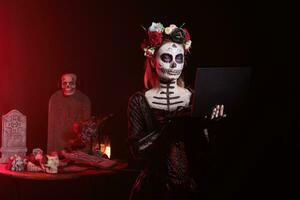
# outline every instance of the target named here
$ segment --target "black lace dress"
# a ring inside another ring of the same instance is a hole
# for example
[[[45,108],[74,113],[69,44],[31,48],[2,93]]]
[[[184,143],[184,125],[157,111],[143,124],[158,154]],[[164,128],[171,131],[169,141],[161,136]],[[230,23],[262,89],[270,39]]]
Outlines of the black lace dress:
[[[196,198],[200,183],[203,178],[203,173],[207,161],[206,157],[208,144],[207,138],[204,134],[199,121],[195,123],[190,117],[191,106],[179,109],[175,111],[167,111],[158,109],[150,108],[145,96],[145,90],[134,94],[130,99],[128,105],[128,125],[130,146],[133,154],[136,159],[141,161],[143,168],[134,185],[131,192],[130,199],[194,199]]]

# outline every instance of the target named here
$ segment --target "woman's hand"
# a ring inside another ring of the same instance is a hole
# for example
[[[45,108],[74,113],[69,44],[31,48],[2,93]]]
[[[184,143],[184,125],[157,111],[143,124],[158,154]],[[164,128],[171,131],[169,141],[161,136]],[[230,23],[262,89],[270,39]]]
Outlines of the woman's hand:
[[[212,121],[213,119],[218,120],[226,117],[226,114],[224,112],[224,106],[223,104],[221,105],[215,105],[213,109],[212,108],[212,112],[210,118]]]
[[[218,122],[226,117],[226,115],[224,111],[224,105],[222,104],[220,105],[215,105],[212,109],[212,113],[211,111],[210,117],[206,116],[205,115],[206,122],[205,124],[206,128],[204,129],[204,133],[206,137],[210,137],[208,135],[208,129],[212,131],[209,131],[214,133],[213,135],[217,133],[220,128],[220,123]]]
[[[218,121],[226,117],[226,115],[224,111],[224,105],[222,104],[220,105],[215,105],[212,109],[212,111],[209,117],[206,114],[205,119],[207,119],[211,121]]]

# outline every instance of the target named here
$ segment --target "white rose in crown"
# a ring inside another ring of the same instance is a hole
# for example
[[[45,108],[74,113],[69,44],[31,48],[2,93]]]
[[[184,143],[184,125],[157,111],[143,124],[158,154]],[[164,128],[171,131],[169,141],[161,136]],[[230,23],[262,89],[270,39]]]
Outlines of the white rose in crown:
[[[170,24],[169,28],[170,27],[173,31],[174,28],[176,28],[178,27],[174,24]]]
[[[191,46],[192,41],[190,40],[189,40],[185,42],[184,47],[187,51]]]
[[[162,24],[160,23],[156,23],[152,22],[152,24],[149,28],[148,30],[151,32],[163,32],[164,28]]]
[[[173,24],[169,25],[171,26],[165,28],[164,30],[165,34],[169,35],[176,27],[177,29],[177,26]]]

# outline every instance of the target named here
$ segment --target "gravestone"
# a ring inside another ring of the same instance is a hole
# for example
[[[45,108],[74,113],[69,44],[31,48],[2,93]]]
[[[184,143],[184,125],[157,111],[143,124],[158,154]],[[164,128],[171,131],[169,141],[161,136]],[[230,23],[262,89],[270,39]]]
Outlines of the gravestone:
[[[48,119],[48,134],[47,149],[48,153],[54,151],[58,152],[62,150],[67,146],[69,141],[75,137],[73,129],[73,122],[77,121],[89,119],[91,115],[91,103],[89,98],[84,94],[78,90],[75,91],[74,94],[66,96],[61,89],[53,94],[50,98],[49,102]]]
[[[26,156],[27,149],[26,144],[26,116],[17,110],[13,110],[8,113],[7,114],[2,116],[2,145],[1,150],[2,156],[0,160],[1,164],[7,162],[10,157],[16,154],[22,157],[22,156]]]

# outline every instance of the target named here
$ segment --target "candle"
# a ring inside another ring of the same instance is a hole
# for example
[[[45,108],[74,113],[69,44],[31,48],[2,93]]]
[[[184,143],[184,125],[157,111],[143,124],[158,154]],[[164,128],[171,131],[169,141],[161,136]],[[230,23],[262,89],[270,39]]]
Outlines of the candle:
[[[111,156],[111,148],[109,144],[108,146],[106,146],[104,153],[105,151],[105,153],[108,157],[109,159]]]
[[[100,144],[100,150],[102,155],[105,154],[108,156],[109,159],[111,156],[111,149],[110,144]]]

